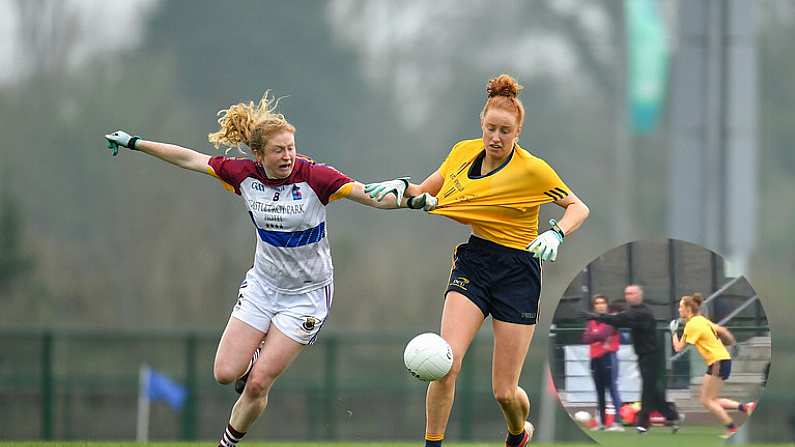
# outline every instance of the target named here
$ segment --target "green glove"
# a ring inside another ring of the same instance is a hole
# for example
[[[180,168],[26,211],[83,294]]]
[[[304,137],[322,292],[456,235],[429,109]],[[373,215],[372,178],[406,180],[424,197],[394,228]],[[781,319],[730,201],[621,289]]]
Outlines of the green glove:
[[[105,135],[105,139],[107,140],[107,148],[111,150],[113,156],[118,156],[119,147],[124,147],[132,150],[136,150],[135,147],[136,142],[141,138],[137,136],[130,136],[128,133],[118,130],[110,134]]]
[[[369,194],[371,198],[375,199],[376,201],[381,202],[387,195],[391,193],[395,195],[397,200],[397,206],[399,207],[406,189],[409,185],[409,181],[410,177],[403,177],[383,182],[372,183],[365,185],[364,192]]]
[[[425,211],[430,211],[436,208],[437,204],[437,199],[433,196],[428,193],[422,193],[421,195],[414,197],[409,197],[407,201],[407,207],[411,209],[421,209]]]
[[[527,250],[533,253],[533,256],[542,260],[543,261],[555,261],[557,257],[558,249],[564,238],[564,232],[559,228],[555,219],[550,219],[549,222],[553,229],[548,230],[541,234],[528,245]]]

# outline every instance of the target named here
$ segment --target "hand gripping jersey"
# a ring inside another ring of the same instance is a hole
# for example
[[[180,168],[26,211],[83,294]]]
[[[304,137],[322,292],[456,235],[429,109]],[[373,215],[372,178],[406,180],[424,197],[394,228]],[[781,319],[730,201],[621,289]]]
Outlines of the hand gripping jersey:
[[[456,144],[438,170],[444,179],[443,186],[437,195],[438,205],[432,212],[471,226],[475,235],[501,245],[523,250],[538,235],[538,213],[541,205],[562,199],[569,195],[569,189],[550,166],[541,159],[532,155],[517,144],[505,162],[493,172],[484,176],[480,172],[484,151],[482,139],[463,140]]]
[[[211,173],[224,182],[226,189],[233,191],[242,197],[257,233],[257,242],[254,264],[250,273],[261,283],[282,293],[295,294],[307,292],[330,284],[333,279],[333,268],[327,234],[325,205],[349,191],[352,179],[329,166],[317,164],[310,160],[299,156],[289,177],[282,179],[268,179],[261,164],[251,160],[214,156],[209,161]]]

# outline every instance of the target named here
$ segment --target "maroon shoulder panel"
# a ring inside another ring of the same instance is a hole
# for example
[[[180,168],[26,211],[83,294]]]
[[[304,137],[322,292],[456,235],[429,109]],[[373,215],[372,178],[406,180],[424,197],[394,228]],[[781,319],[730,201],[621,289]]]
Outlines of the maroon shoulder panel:
[[[327,205],[332,194],[338,191],[344,185],[353,181],[351,178],[329,165],[313,163],[309,164],[307,161],[309,171],[308,182],[310,186],[318,196],[323,205]]]
[[[249,176],[256,177],[257,169],[254,161],[247,159],[232,158],[221,156],[212,156],[208,163],[219,178],[234,188],[236,194],[240,195],[240,185],[243,180]]]

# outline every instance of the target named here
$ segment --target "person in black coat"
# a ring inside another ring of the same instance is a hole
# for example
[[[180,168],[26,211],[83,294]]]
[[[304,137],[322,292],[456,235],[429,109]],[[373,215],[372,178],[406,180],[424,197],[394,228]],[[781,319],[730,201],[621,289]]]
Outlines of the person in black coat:
[[[665,390],[657,386],[659,375],[665,366],[660,364],[660,354],[659,349],[664,349],[657,343],[656,322],[652,310],[647,304],[643,303],[643,290],[641,286],[635,284],[627,285],[624,291],[625,300],[628,306],[625,310],[616,314],[587,314],[587,318],[607,323],[618,328],[629,328],[632,336],[632,341],[642,379],[641,409],[636,420],[636,430],[642,434],[648,431],[650,413],[655,410],[659,411],[666,419],[666,425],[672,427],[674,432],[678,431],[679,416],[665,400]]]

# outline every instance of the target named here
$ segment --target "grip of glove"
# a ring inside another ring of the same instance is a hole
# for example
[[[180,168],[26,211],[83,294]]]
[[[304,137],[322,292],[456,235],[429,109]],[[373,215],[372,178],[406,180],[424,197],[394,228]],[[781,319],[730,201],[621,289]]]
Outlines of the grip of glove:
[[[677,332],[680,324],[680,320],[678,319],[674,319],[676,320],[672,320],[669,324],[669,327],[670,331],[672,334]]]

